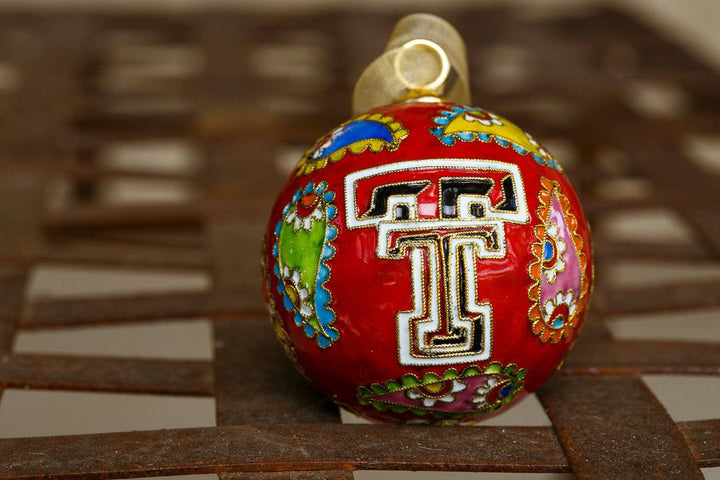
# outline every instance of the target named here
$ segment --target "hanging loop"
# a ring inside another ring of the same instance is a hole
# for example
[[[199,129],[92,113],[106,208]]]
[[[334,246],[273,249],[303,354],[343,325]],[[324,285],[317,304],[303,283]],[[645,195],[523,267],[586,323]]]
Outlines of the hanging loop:
[[[356,83],[353,95],[353,113],[358,114],[383,105],[406,101],[427,101],[440,100],[466,104],[471,103],[465,45],[459,33],[447,22],[439,17],[428,14],[412,14],[403,18],[396,24],[384,53],[366,68]]]

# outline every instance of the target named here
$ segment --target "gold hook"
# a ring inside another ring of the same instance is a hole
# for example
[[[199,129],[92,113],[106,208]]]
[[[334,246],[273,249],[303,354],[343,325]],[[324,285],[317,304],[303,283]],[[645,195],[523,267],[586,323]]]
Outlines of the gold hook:
[[[437,91],[444,83],[450,71],[450,63],[446,53],[437,43],[424,39],[415,39],[403,44],[400,48],[394,59],[394,66],[396,73],[408,90],[422,90],[430,92]],[[424,47],[430,50],[438,57],[440,64],[440,70],[436,77],[430,82],[425,82],[415,83],[405,77],[404,72],[413,70],[413,68],[405,68],[404,62],[409,52],[414,51],[418,47]]]
[[[353,113],[358,114],[383,105],[404,101],[436,101],[443,100],[466,104],[471,103],[468,79],[468,70],[464,43],[458,32],[446,21],[436,16],[428,14],[412,14],[403,18],[396,24],[384,53],[366,68],[356,83],[353,95]]]

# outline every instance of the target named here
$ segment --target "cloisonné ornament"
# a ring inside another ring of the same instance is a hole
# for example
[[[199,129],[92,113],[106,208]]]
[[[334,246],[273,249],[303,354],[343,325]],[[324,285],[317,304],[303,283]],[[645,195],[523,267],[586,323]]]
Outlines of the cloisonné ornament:
[[[593,270],[590,233],[575,192],[558,162],[536,139],[497,113],[470,106],[464,48],[458,34],[445,22],[429,15],[412,15],[400,21],[384,54],[369,67],[357,83],[354,98],[356,116],[324,135],[300,160],[280,194],[271,215],[264,243],[263,272],[266,298],[274,326],[288,355],[315,387],[338,404],[359,415],[378,421],[447,424],[479,421],[510,406],[541,386],[559,366],[580,331],[592,291]]]

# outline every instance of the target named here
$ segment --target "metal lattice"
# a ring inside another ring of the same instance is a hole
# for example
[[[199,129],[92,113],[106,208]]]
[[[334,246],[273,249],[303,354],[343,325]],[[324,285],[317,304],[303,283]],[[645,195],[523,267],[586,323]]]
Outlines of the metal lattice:
[[[215,396],[218,427],[70,436],[0,439],[0,478],[100,478],[221,472],[223,478],[294,478],[351,478],[353,469],[385,469],[532,472],[572,472],[579,478],[702,478],[700,467],[720,466],[720,419],[676,423],[639,377],[645,373],[720,375],[720,347],[712,342],[616,340],[603,321],[609,314],[720,306],[720,282],[711,281],[627,290],[602,279],[608,261],[643,259],[717,265],[720,254],[720,199],[717,177],[690,161],[680,143],[686,134],[720,134],[719,74],[655,32],[620,12],[598,9],[575,16],[537,17],[506,8],[438,12],[457,27],[470,47],[475,103],[505,114],[540,138],[560,139],[578,152],[578,161],[566,166],[592,223],[625,209],[663,207],[680,214],[692,228],[694,241],[668,249],[655,244],[596,238],[598,285],[590,320],[562,370],[537,393],[554,427],[423,428],[382,425],[341,425],[337,409],[324,401],[296,374],[276,344],[265,317],[259,286],[257,252],[267,213],[285,175],[274,161],[285,151],[304,146],[348,116],[351,84],[364,66],[381,51],[397,15],[334,11],[317,14],[268,15],[220,12],[188,15],[12,14],[0,17],[0,60],[18,72],[18,83],[0,95],[0,255],[4,264],[0,270],[0,385],[4,388],[34,388]],[[216,347],[214,361],[123,359],[12,353],[11,346],[16,330],[146,321],[167,318],[212,317]],[[166,268],[210,272],[213,287],[208,291],[66,299],[25,299],[29,271],[40,263],[99,264],[143,269]],[[199,147],[202,169],[176,174],[106,167],[98,159],[109,142],[183,137]],[[162,179],[185,182],[201,193],[197,202],[153,206],[112,206],[96,201],[99,184],[113,178]],[[670,115],[645,115],[628,103],[627,92],[636,85],[660,83],[682,91],[684,104]],[[651,184],[646,194],[624,199],[600,194],[602,184],[639,178]],[[501,76],[491,67],[517,48],[531,53],[521,59],[524,77]],[[69,200],[60,208],[48,208],[46,191],[59,180],[71,186]],[[184,56],[184,69],[144,69],[168,60],[157,52],[169,49]],[[608,151],[622,156],[622,162],[608,162]]]

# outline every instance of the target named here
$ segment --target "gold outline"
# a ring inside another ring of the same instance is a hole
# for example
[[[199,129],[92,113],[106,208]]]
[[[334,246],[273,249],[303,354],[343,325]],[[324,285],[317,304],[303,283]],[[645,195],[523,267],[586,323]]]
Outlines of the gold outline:
[[[572,329],[576,326],[578,317],[584,310],[588,303],[589,281],[587,277],[588,260],[583,249],[583,240],[577,232],[578,221],[571,211],[571,205],[569,199],[562,193],[560,183],[541,176],[540,180],[541,188],[538,197],[539,202],[537,213],[540,222],[535,228],[536,241],[531,244],[531,252],[535,259],[528,268],[528,274],[533,282],[528,291],[528,297],[531,302],[531,306],[528,311],[528,318],[531,323],[531,332],[538,337],[542,343],[550,342],[555,345],[563,338],[568,338]],[[551,204],[553,196],[557,196],[567,227],[570,232],[580,265],[581,284],[575,314],[571,316],[563,327],[555,329],[546,324],[542,318],[541,291],[542,260],[545,235],[549,220]]]
[[[296,168],[295,177],[306,175],[326,167],[330,163],[338,162],[349,152],[355,156],[369,149],[372,153],[378,153],[384,149],[390,152],[397,150],[404,139],[409,135],[409,131],[405,129],[401,122],[392,116],[385,116],[379,112],[374,114],[364,114],[342,123],[320,137],[310,149],[305,152],[299,161]],[[393,141],[389,142],[378,139],[367,139],[359,140],[315,160],[311,159],[312,154],[319,148],[320,142],[325,140],[335,131],[357,121],[374,121],[385,125],[390,131]]]

